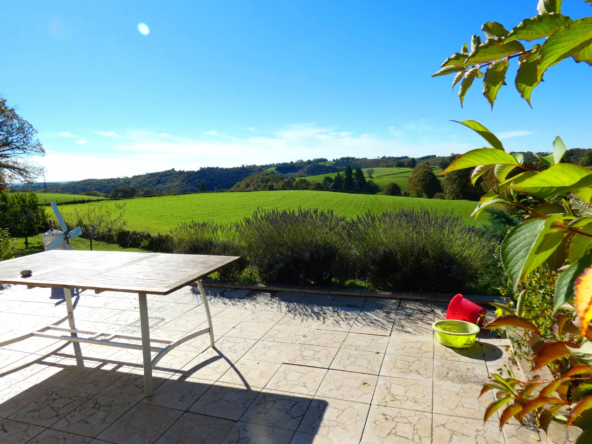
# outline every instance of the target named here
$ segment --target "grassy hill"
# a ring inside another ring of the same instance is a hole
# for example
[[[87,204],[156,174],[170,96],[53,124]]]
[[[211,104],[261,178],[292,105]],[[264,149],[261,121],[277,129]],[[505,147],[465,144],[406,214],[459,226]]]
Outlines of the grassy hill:
[[[389,183],[394,183],[398,184],[402,191],[407,190],[407,183],[412,172],[412,168],[374,168],[374,171],[372,180],[379,186],[381,190]],[[322,182],[326,176],[335,177],[337,173],[332,173],[326,174],[312,176],[303,177],[311,182]],[[440,169],[435,169],[433,173],[437,174],[442,171]],[[363,169],[363,170],[368,179],[367,169]]]
[[[172,196],[164,196],[126,200],[127,204],[126,218],[128,222],[128,229],[156,232],[166,232],[173,227],[192,220],[201,221],[234,222],[251,215],[256,208],[285,210],[303,208],[332,209],[336,214],[351,217],[370,211],[376,213],[410,208],[425,209],[432,209],[440,213],[451,212],[463,216],[468,223],[476,223],[469,217],[477,203],[468,201],[455,201],[374,195],[368,195],[312,191],[261,191],[245,193],[206,193]],[[64,206],[61,211],[65,218],[75,208],[86,204]],[[116,205],[116,201],[106,201],[103,205]]]
[[[44,204],[54,202],[58,203],[61,202],[77,200],[99,200],[104,198],[98,197],[82,195],[72,194],[53,193],[49,193],[37,192],[37,196],[40,203]]]

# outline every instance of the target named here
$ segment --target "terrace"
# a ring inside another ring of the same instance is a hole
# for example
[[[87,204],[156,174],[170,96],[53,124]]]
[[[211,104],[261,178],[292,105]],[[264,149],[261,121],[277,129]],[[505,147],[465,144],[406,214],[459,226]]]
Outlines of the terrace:
[[[483,424],[484,408],[493,400],[491,392],[477,398],[488,373],[502,367],[507,357],[507,340],[481,334],[477,345],[460,353],[442,346],[434,340],[430,323],[444,317],[446,304],[406,300],[207,288],[216,338],[216,349],[210,349],[206,335],[181,345],[161,360],[155,373],[155,396],[143,399],[142,353],[98,345],[65,343],[43,338],[32,338],[0,348],[0,443],[234,443],[278,444],[331,443],[533,443],[540,439],[537,432],[512,422],[500,432],[498,415]],[[62,290],[0,286],[0,342],[56,321],[65,315]],[[77,329],[117,331],[132,334],[140,334],[137,295],[107,292],[97,295],[84,290],[74,297]],[[187,287],[166,297],[148,296],[152,337],[177,338],[203,327],[206,320],[198,288]]]

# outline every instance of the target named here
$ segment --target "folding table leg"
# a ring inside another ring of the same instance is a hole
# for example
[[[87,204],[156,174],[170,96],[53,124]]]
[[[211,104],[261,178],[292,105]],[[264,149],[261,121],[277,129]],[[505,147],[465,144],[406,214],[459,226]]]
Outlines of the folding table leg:
[[[198,280],[197,282],[203,301],[209,327],[209,331],[211,347],[215,347],[215,342],[213,328],[209,306],[204,288],[201,280]]]
[[[153,395],[153,386],[151,354],[151,348],[147,302],[147,298],[145,293],[139,293],[139,303],[141,327],[142,346],[143,354],[144,378],[145,397],[149,397]]]
[[[74,308],[72,302],[72,298],[71,289],[64,287],[63,289],[68,315],[68,319],[69,325],[71,329],[76,329],[75,323],[74,312]],[[77,365],[84,366],[84,362],[82,358],[81,348],[80,343],[76,342],[72,342],[76,358]],[[77,337],[77,333],[71,333],[71,336]]]

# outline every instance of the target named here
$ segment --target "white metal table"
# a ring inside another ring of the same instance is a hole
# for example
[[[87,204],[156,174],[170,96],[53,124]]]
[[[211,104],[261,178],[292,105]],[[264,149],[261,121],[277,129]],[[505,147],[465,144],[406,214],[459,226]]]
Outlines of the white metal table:
[[[67,311],[67,316],[52,324],[35,331],[0,343],[0,347],[32,337],[40,337],[81,343],[90,343],[143,351],[145,397],[153,396],[152,369],[170,351],[181,344],[200,335],[209,334],[211,347],[214,347],[214,333],[208,303],[201,279],[235,261],[239,257],[173,254],[54,250],[0,262],[0,284],[26,285],[30,288],[36,287],[63,288]],[[94,290],[96,294],[106,291],[138,293],[142,336],[76,329],[71,289]],[[185,286],[196,282],[201,294],[209,327],[189,334],[175,341],[150,337],[147,301],[147,294],[158,295],[167,295]],[[117,339],[128,339],[140,341],[142,345],[117,341]],[[21,270],[31,270],[33,274],[29,277],[21,277]],[[58,326],[67,319],[69,323],[69,328]],[[156,356],[152,359],[151,352],[157,352]],[[58,335],[66,332],[70,335]]]

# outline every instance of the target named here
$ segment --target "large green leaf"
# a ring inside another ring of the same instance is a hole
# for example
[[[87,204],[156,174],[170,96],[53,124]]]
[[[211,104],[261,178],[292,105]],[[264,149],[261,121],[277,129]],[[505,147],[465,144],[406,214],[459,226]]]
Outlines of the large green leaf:
[[[506,42],[516,40],[532,41],[549,36],[559,28],[567,24],[573,22],[571,18],[558,14],[541,14],[523,21],[513,29],[505,39]]]
[[[464,98],[466,94],[472,85],[475,78],[478,77],[482,77],[483,73],[477,68],[473,68],[468,70],[465,75],[460,87],[459,93],[459,97],[461,104],[461,108],[464,102]]]
[[[432,77],[447,75],[461,71],[461,72],[465,70],[466,69],[462,66],[458,66],[453,65],[449,66],[444,67],[439,71],[433,74]]]
[[[505,79],[509,64],[509,60],[501,60],[495,62],[489,66],[485,74],[483,82],[483,94],[493,108],[498,92],[502,85],[505,84]]]
[[[592,66],[592,44],[586,46],[580,50],[573,53],[572,57],[573,57],[575,61],[579,63],[583,62],[587,63]]]
[[[553,143],[554,148],[553,155],[554,164],[559,164],[565,153],[566,153],[567,149],[564,143],[561,138],[557,136]]]
[[[442,63],[441,67],[454,66],[456,66],[467,67],[466,60],[468,56],[468,54],[458,53],[454,53],[453,55],[449,57]]]
[[[516,166],[514,165],[496,165],[494,168],[494,173],[496,178],[500,181],[505,181],[507,176]]]
[[[475,168],[471,176],[471,183],[474,185],[480,177],[492,168],[493,168],[493,165],[481,165],[476,167]]]
[[[494,39],[501,38],[507,36],[509,32],[505,28],[501,23],[495,22],[488,21],[488,22],[484,24],[481,28],[486,36],[487,39]]]
[[[499,150],[504,151],[503,145],[499,139],[484,126],[478,122],[473,120],[467,120],[463,121],[453,121],[463,125],[475,131],[488,142],[489,142],[492,147]]]
[[[573,22],[562,27],[552,34],[541,46],[540,51],[537,74],[540,81],[548,68],[575,53],[580,51],[592,43],[592,17],[587,17]]]
[[[546,260],[561,243],[563,236],[563,232],[554,227],[553,223],[562,219],[562,215],[551,215],[546,220],[540,219],[531,220],[524,222],[511,230],[502,242],[501,251],[502,261],[506,271],[511,277],[515,292],[519,283],[532,271]]]
[[[574,285],[576,280],[592,262],[592,254],[588,253],[564,270],[556,281],[554,299],[554,313],[564,304],[573,301],[574,291]]]
[[[454,90],[455,86],[462,80],[466,72],[465,70],[464,70],[457,73],[454,78],[452,86],[452,90]]]
[[[532,108],[531,99],[531,95],[533,90],[540,82],[537,69],[540,46],[538,44],[533,46],[530,53],[527,55],[520,57],[519,63],[519,67],[515,81],[515,86],[520,94],[529,104]]]
[[[481,165],[493,165],[497,164],[518,165],[516,159],[511,155],[499,150],[491,148],[481,148],[472,150],[454,159],[448,167],[438,175],[443,175],[456,170],[475,167]]]
[[[471,42],[471,53],[475,51],[481,44],[482,43],[481,38],[480,36],[476,35],[472,35]]]
[[[573,164],[557,164],[518,184],[508,186],[510,189],[542,198],[550,197],[554,195],[563,193],[592,184],[592,169]]]
[[[539,0],[537,7],[537,11],[541,14],[550,13],[559,13],[561,10],[562,0]]]
[[[480,45],[470,53],[466,63],[470,65],[474,65],[501,59],[508,56],[521,52],[525,50],[524,46],[519,42],[515,40],[508,43],[502,40],[498,40],[490,39]]]
[[[573,237],[569,247],[568,259],[570,263],[574,263],[586,254],[590,247],[592,243],[592,237],[581,235],[575,234]],[[592,224],[577,230],[587,234],[592,235]]]

